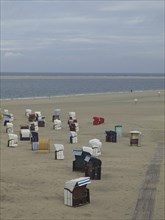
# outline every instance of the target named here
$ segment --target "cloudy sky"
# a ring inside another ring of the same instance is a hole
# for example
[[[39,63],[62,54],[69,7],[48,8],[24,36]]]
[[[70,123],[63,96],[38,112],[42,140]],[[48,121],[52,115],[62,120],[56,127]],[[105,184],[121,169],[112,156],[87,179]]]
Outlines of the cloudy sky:
[[[65,0],[41,0],[1,0],[1,72],[40,72],[95,73],[164,73],[164,17],[165,13],[164,0],[149,0],[145,1],[141,0],[119,1],[105,0]]]

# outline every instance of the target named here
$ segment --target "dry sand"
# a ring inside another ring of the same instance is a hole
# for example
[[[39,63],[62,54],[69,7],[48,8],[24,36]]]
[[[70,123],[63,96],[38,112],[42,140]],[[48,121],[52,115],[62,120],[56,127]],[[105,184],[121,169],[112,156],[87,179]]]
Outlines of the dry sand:
[[[42,154],[32,151],[30,141],[19,141],[18,147],[14,148],[7,147],[8,136],[5,131],[5,128],[1,122],[1,220],[11,220],[15,219],[26,220],[85,219],[102,220],[106,219],[115,220],[128,220],[135,219],[135,208],[139,197],[139,193],[145,181],[147,170],[156,151],[159,143],[164,147],[164,92],[162,91],[159,98],[157,91],[153,92],[148,92],[95,95],[67,97],[59,97],[47,99],[19,100],[1,101],[1,108],[10,110],[8,111],[14,115],[14,133],[19,135],[19,129],[21,124],[28,124],[28,120],[25,116],[25,109],[29,107],[33,111],[41,111],[46,119],[46,127],[39,128],[39,138],[49,138],[51,151],[50,153]],[[72,171],[72,162],[74,159],[72,152],[75,149],[81,149],[82,145],[87,145],[89,140],[97,137],[102,143],[102,153],[99,157],[102,162],[101,180],[94,180],[87,186],[90,190],[90,203],[84,206],[75,208],[64,205],[64,184],[68,180],[83,176],[84,173]],[[153,183],[156,193],[152,199],[154,206],[151,218],[155,220],[165,220],[164,205],[165,205],[164,196],[164,161],[161,161],[158,171],[158,181]],[[75,111],[79,123],[78,144],[69,144],[68,112]],[[123,135],[117,139],[117,143],[113,143],[105,142],[105,130],[114,130],[114,126],[118,124],[123,125]],[[132,130],[138,130],[142,132],[142,147],[129,146],[129,132]],[[62,130],[53,130],[52,118],[53,110],[57,108],[61,109]],[[54,143],[62,143],[65,148],[64,150],[65,160],[54,160]],[[93,126],[93,116],[101,116],[105,118],[105,123],[97,126]],[[136,97],[138,100],[137,104],[133,103]]]

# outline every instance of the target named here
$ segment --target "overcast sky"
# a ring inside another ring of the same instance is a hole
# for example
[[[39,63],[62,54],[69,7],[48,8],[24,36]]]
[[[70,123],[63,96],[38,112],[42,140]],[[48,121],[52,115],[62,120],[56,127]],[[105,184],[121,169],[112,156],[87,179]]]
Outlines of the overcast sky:
[[[47,0],[43,1],[35,0],[1,0],[1,72],[43,72],[94,73],[164,73],[164,17],[165,13],[164,0],[149,0],[145,1],[141,0],[120,1],[102,0],[76,0],[72,1],[66,0]]]

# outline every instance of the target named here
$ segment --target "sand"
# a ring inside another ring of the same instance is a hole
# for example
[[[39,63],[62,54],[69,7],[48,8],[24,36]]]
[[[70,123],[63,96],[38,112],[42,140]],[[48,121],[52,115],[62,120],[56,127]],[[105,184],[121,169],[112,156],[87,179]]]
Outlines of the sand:
[[[1,101],[1,109],[8,109],[14,116],[14,133],[19,135],[20,127],[21,124],[28,124],[28,120],[25,116],[25,109],[29,107],[33,111],[41,111],[45,118],[46,122],[46,126],[39,129],[39,138],[50,140],[50,153],[39,153],[32,151],[30,141],[19,141],[17,148],[7,148],[8,135],[1,121],[1,211],[1,220],[17,219],[26,220],[85,219],[102,220],[106,219],[115,220],[126,220],[137,219],[135,209],[139,198],[139,194],[146,180],[146,173],[153,161],[152,159],[157,151],[159,145],[163,146],[164,151],[164,92],[158,95],[157,91],[153,92],[149,91],[146,92],[121,93],[67,97],[59,97],[47,99],[19,100]],[[88,145],[89,139],[98,138],[102,143],[101,154],[98,158],[102,161],[101,172],[101,180],[92,180],[88,187],[90,191],[90,203],[86,205],[74,208],[64,205],[64,186],[66,181],[84,176],[84,173],[72,171],[72,164],[74,157],[72,153],[74,149],[81,149],[81,146]],[[151,215],[148,219],[161,220],[165,219],[165,215],[164,208],[165,204],[164,197],[164,160],[159,161],[157,180],[153,184],[151,189],[152,203],[153,205],[152,210],[148,209]],[[76,116],[79,124],[78,143],[74,144],[69,143],[69,128],[67,123],[68,115],[71,111],[76,112]],[[105,142],[105,130],[114,130],[114,128],[117,124],[122,125],[122,136],[118,138],[116,143]],[[62,130],[53,130],[52,118],[53,110],[60,107],[61,111]],[[130,130],[138,130],[142,132],[141,147],[130,146]],[[64,145],[64,160],[55,160],[54,147],[54,143],[60,143]],[[93,125],[93,116],[99,116],[104,117],[106,123],[96,126]],[[135,105],[134,101],[135,98],[139,100]],[[142,211],[146,212],[145,207]]]

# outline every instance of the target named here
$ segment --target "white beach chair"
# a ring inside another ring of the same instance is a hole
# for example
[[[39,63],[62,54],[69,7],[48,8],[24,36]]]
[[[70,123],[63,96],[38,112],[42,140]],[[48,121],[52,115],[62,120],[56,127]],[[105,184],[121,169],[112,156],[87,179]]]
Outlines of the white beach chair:
[[[18,145],[18,135],[10,133],[8,135],[8,147],[17,147]]]
[[[63,160],[64,158],[64,145],[60,144],[54,144],[55,150],[55,159],[58,160]]]
[[[13,133],[13,123],[11,122],[7,122],[6,125],[6,133],[9,133],[7,134],[12,133]]]
[[[70,140],[70,143],[74,143],[73,144],[78,142],[78,140],[77,133],[73,131],[70,132],[70,138],[69,136]]]
[[[25,112],[25,116],[28,117],[30,116],[28,115],[32,113],[32,110],[30,109],[26,109]]]
[[[62,127],[61,128],[62,124],[61,120],[57,119],[54,120],[53,129],[58,130],[60,130]]]
[[[29,129],[21,129],[20,134],[20,140],[30,140],[31,133]]]
[[[98,139],[93,139],[89,140],[89,148],[90,146],[93,150],[93,156],[97,156],[101,155],[101,150],[102,144],[100,140]]]

